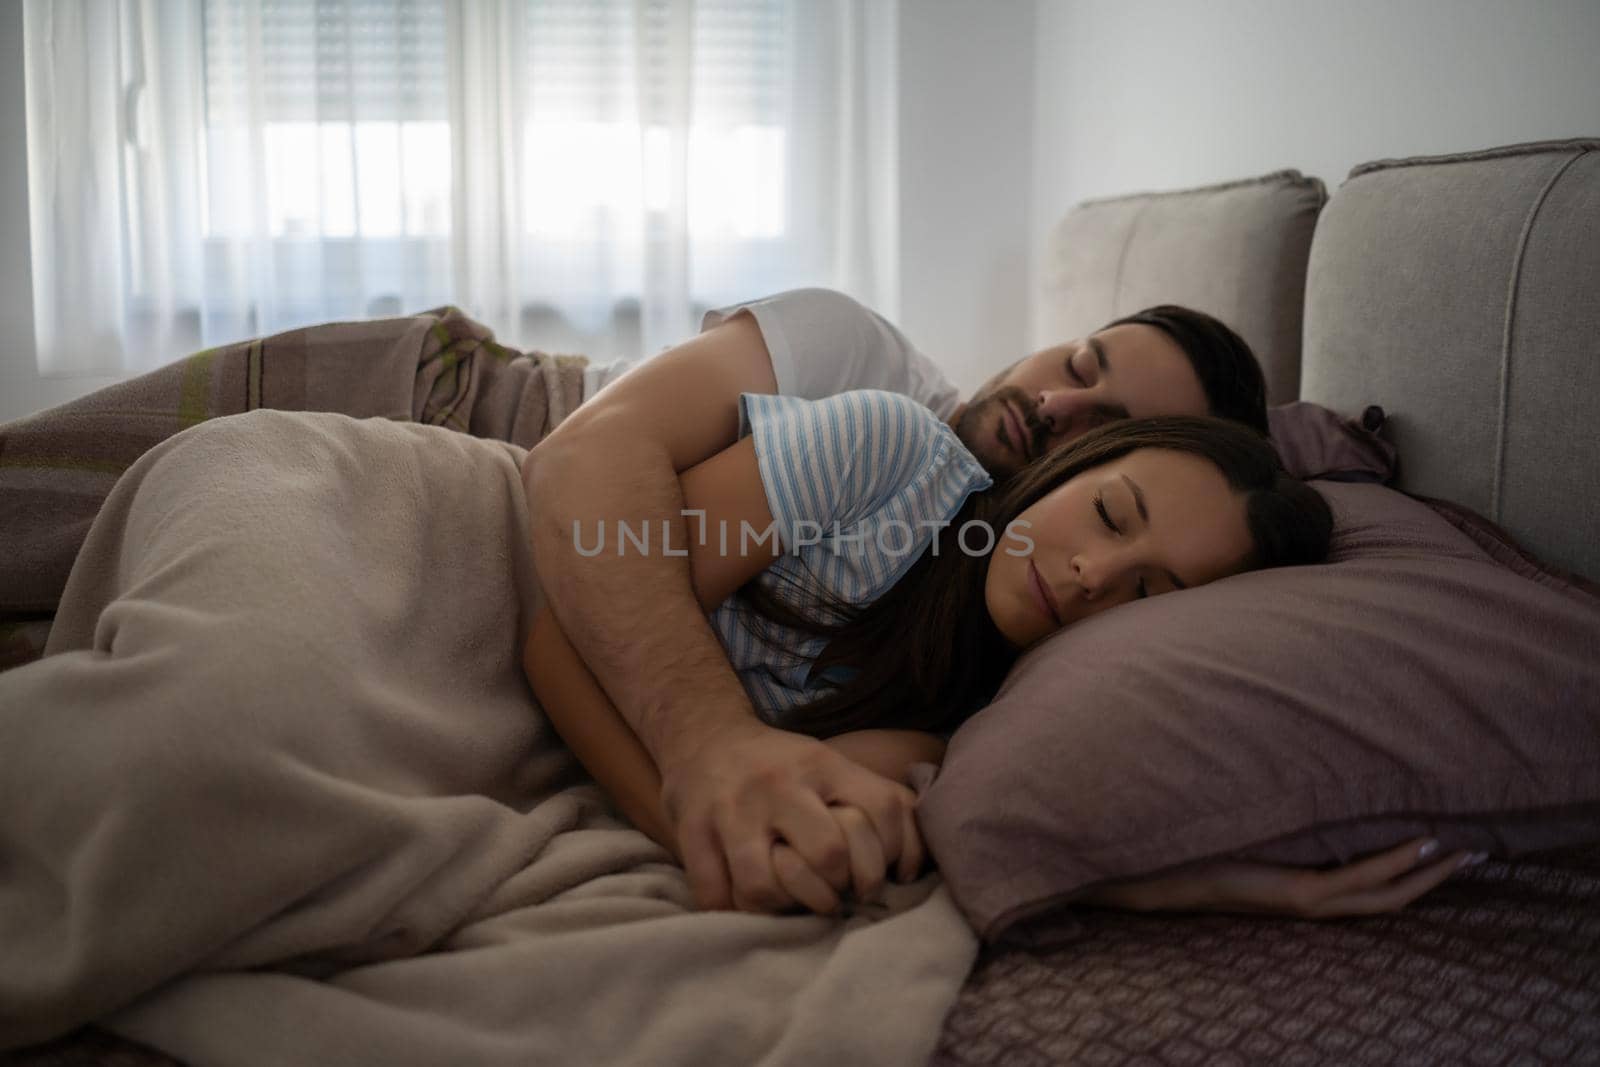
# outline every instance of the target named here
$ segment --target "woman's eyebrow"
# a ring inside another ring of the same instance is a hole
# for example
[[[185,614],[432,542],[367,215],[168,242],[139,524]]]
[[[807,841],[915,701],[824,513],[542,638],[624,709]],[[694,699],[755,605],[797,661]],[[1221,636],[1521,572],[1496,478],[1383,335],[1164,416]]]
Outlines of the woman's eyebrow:
[[[1120,476],[1133,496],[1137,510],[1144,524],[1148,527],[1149,523],[1149,515],[1143,491],[1132,478],[1125,473]],[[1175,588],[1180,590],[1187,589],[1188,585],[1170,570],[1164,570],[1164,574],[1172,583]]]
[[[1121,474],[1122,479],[1132,493],[1138,513],[1145,524],[1149,525],[1149,516],[1144,495],[1140,487],[1127,474]]]

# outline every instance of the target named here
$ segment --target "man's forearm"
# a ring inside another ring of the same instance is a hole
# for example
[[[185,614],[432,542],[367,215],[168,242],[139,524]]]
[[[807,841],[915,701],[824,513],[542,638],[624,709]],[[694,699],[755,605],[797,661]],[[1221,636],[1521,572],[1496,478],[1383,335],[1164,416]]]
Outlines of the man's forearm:
[[[731,723],[755,720],[746,696],[693,591],[687,557],[688,536],[700,532],[681,515],[683,500],[674,469],[664,451],[630,439],[620,426],[603,447],[566,445],[531,454],[524,468],[536,568],[552,610],[567,637],[651,756],[663,766]],[[647,539],[648,550],[622,539],[621,526]]]

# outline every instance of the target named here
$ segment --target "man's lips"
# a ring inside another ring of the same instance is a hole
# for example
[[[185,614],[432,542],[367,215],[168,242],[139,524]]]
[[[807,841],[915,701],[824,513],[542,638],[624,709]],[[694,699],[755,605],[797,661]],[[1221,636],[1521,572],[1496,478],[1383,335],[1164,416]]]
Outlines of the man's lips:
[[[1059,608],[1031,559],[1028,564],[1028,571],[1030,586],[1037,604],[1043,613],[1052,619],[1058,627],[1063,625]]]
[[[1024,428],[1025,423],[1021,416],[1015,409],[1011,403],[1002,401],[1003,418],[1007,429],[1008,437],[1014,451],[1018,453],[1025,462],[1031,457]]]

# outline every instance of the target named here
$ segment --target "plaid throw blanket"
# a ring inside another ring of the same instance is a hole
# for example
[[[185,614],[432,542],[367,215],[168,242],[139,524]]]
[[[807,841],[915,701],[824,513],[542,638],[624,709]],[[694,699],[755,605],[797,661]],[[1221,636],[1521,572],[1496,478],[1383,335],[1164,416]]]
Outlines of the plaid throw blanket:
[[[261,409],[322,411],[435,425],[531,448],[581,403],[585,357],[520,352],[497,343],[489,329],[451,306],[411,316],[370,321],[321,324],[206,350],[56,408],[0,427],[0,671],[39,658],[72,564],[101,505],[122,473],[149,449],[177,433],[206,420]]]

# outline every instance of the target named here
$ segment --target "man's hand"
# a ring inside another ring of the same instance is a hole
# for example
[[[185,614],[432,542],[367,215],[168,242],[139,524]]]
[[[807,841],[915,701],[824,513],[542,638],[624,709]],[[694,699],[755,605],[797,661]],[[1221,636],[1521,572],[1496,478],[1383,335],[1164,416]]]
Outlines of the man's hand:
[[[1078,902],[1136,911],[1201,911],[1276,915],[1312,919],[1371,915],[1399,911],[1462,868],[1470,854],[1458,851],[1436,858],[1437,849],[1424,853],[1425,839],[1419,839],[1328,871],[1228,860],[1199,863],[1162,875],[1107,884],[1077,898]]]
[[[859,898],[870,899],[882,886],[882,872],[894,867],[902,881],[916,877],[925,856],[914,818],[915,794],[907,787],[867,770],[815,739],[755,723],[723,730],[662,766],[663,798],[698,907],[777,913],[798,902],[824,914],[837,907],[838,895],[853,885]]]

